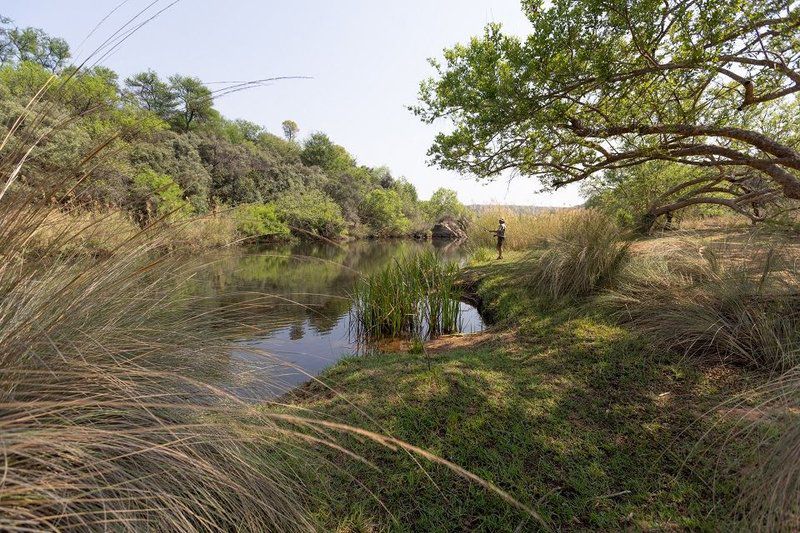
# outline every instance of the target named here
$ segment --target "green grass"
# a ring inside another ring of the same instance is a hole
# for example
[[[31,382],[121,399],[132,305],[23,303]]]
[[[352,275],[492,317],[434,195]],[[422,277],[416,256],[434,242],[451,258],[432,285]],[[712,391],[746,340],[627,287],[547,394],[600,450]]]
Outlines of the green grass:
[[[352,322],[355,326],[355,335],[362,343],[397,337],[434,337],[443,333],[451,333],[457,330],[460,314],[459,300],[460,293],[456,283],[459,272],[458,265],[443,259],[430,250],[398,259],[379,271],[365,276],[356,284],[352,299]]]
[[[754,377],[746,371],[717,366],[695,367],[690,361],[650,350],[646,341],[591,310],[577,306],[545,309],[519,288],[516,256],[478,268],[483,279],[478,291],[489,314],[503,319],[491,340],[480,345],[437,354],[391,354],[346,359],[325,373],[322,380],[342,394],[334,394],[317,384],[299,391],[295,402],[322,415],[347,422],[372,420],[368,427],[425,448],[476,473],[535,509],[556,529],[725,529],[736,501],[736,474],[727,469],[745,456],[746,438],[721,452],[717,444],[729,434],[731,424],[716,407],[747,386]],[[415,461],[406,455],[352,439],[345,445],[369,459],[376,468],[331,453],[331,464],[318,467],[308,485],[318,495],[311,505],[323,527],[347,530],[450,531],[454,530],[525,531],[538,529],[535,520],[482,488],[441,467]]]

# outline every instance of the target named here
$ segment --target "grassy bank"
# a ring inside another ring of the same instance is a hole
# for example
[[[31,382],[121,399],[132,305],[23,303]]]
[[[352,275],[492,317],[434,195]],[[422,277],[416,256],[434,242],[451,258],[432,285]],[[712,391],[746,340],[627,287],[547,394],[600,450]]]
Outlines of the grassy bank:
[[[488,334],[446,341],[446,351],[430,345],[427,355],[391,354],[345,360],[325,373],[322,380],[339,394],[316,384],[297,392],[296,403],[329,417],[350,422],[368,415],[373,430],[383,430],[458,463],[499,486],[524,504],[534,507],[554,528],[634,529],[723,528],[732,518],[738,499],[738,463],[747,460],[754,434],[720,447],[742,418],[719,406],[760,380],[758,373],[717,364],[699,364],[673,353],[650,347],[648,340],[583,304],[543,305],[520,280],[521,254],[511,253],[506,261],[479,264],[471,271],[487,314],[501,320]],[[412,530],[533,530],[538,524],[497,497],[439,467],[419,463],[406,456],[352,440],[349,448],[370,458],[375,468],[334,455],[329,466],[318,469],[311,487],[318,492],[317,516],[327,527]],[[338,501],[323,496],[337,492]]]

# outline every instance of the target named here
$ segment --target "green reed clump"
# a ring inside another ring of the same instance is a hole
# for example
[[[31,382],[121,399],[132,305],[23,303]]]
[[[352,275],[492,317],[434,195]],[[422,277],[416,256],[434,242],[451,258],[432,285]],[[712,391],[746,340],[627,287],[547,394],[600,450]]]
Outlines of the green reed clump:
[[[356,285],[352,298],[352,321],[356,338],[365,341],[371,341],[399,337],[423,336],[430,337],[453,332],[458,329],[460,317],[460,291],[457,285],[459,266],[453,262],[443,261],[433,252],[426,252],[397,260],[379,272],[363,277]]]
[[[618,226],[607,216],[596,210],[576,210],[560,214],[558,229],[546,241],[544,251],[532,252],[526,261],[530,266],[529,283],[535,292],[542,296],[552,299],[586,296],[611,283],[628,257],[628,243]]]

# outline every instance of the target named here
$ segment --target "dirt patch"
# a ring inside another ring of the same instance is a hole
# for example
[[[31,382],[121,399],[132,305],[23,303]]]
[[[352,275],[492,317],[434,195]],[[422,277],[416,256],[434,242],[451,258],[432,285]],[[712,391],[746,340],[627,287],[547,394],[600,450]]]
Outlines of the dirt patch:
[[[498,334],[493,332],[481,332],[479,333],[471,333],[444,335],[425,342],[425,350],[429,353],[439,353],[448,351],[473,347],[478,346],[498,338]],[[378,351],[385,353],[404,353],[412,350],[412,341],[407,339],[388,339],[380,342],[377,347]]]
[[[429,353],[436,353],[459,349],[474,347],[485,343],[497,338],[496,333],[482,332],[481,333],[463,334],[459,334],[442,336],[427,342],[424,346]]]

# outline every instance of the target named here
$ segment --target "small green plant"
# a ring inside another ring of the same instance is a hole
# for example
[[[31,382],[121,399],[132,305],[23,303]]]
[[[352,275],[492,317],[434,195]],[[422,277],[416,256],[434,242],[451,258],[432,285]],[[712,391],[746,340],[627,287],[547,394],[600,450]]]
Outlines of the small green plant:
[[[412,355],[423,355],[425,351],[424,344],[423,340],[419,337],[414,337],[412,340],[410,345],[408,349],[408,353]]]
[[[459,269],[456,263],[442,261],[434,252],[426,252],[398,260],[381,271],[361,279],[354,290],[352,311],[356,337],[364,342],[397,337],[431,337],[456,331],[459,323],[460,313],[460,292],[456,283]]]
[[[489,260],[493,257],[492,252],[489,248],[485,247],[479,247],[474,250],[470,256],[470,262],[474,263],[478,263],[485,262]]]

